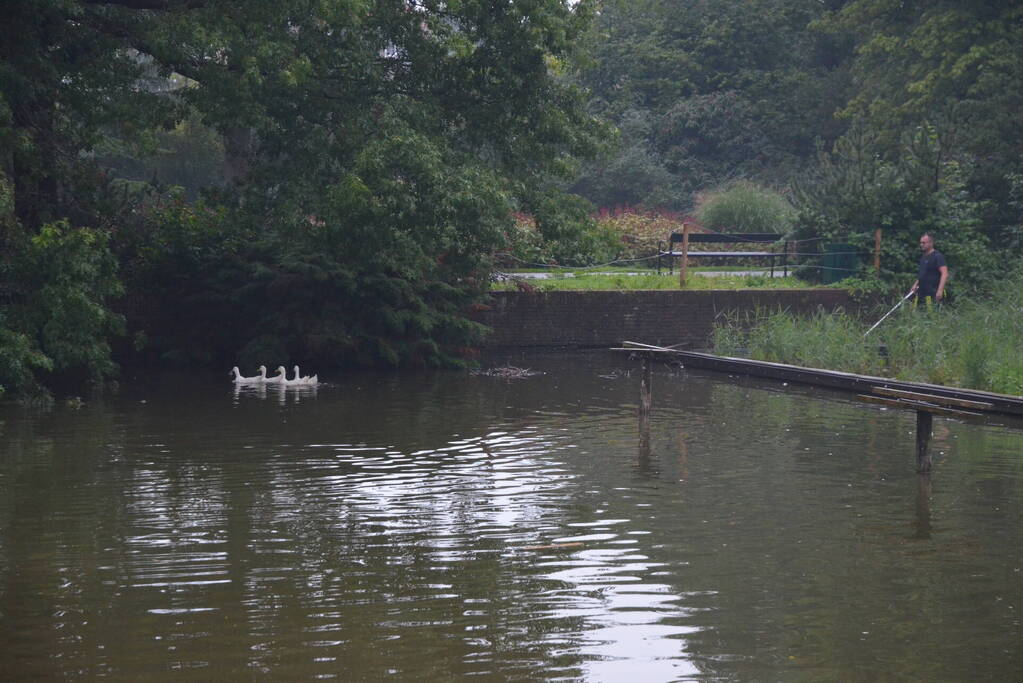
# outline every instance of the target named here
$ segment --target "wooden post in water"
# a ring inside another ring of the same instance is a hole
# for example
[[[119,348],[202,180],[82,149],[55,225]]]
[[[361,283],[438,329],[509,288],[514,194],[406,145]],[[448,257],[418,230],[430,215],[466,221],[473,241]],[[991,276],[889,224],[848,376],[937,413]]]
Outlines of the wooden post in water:
[[[874,268],[876,273],[879,273],[880,269],[880,254],[881,236],[882,230],[879,228],[875,230],[874,241]]]
[[[641,458],[649,457],[650,451],[650,415],[652,403],[651,376],[651,360],[648,355],[644,355],[643,359],[639,413],[639,453]]]
[[[683,232],[682,251],[680,265],[680,288],[686,287],[688,262],[689,238],[690,227],[688,223],[683,223]]]
[[[923,410],[916,411],[917,417],[916,426],[917,472],[924,473],[931,471],[932,461],[928,448],[932,432],[932,425],[933,417],[931,413]]]
[[[651,376],[651,361],[649,356],[644,355],[642,363],[641,396],[640,394],[640,416],[649,415],[652,403]]]
[[[930,473],[920,473],[917,478],[916,514],[915,531],[914,537],[918,539],[925,540],[930,538],[932,533],[930,500],[932,492],[931,476]]]

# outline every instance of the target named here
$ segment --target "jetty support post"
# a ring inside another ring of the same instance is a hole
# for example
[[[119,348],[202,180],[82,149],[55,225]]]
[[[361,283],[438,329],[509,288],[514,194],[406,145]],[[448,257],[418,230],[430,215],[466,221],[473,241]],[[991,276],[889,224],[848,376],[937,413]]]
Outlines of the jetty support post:
[[[931,473],[920,473],[917,478],[916,513],[914,537],[921,540],[925,540],[931,538],[932,533],[931,510],[930,502],[932,493]]]
[[[639,436],[639,455],[641,459],[649,458],[651,450],[650,446],[651,422],[652,391],[651,384],[651,360],[649,354],[644,354],[642,362],[642,375],[640,391],[640,400],[638,420]]]
[[[932,465],[932,460],[928,448],[932,432],[932,425],[933,417],[930,412],[923,410],[918,410],[916,413],[916,439],[917,473],[927,473],[931,471]]]
[[[640,403],[639,412],[641,417],[645,416],[649,416],[652,404],[652,393],[651,380],[652,376],[651,367],[651,361],[649,355],[644,355],[642,361],[642,375],[640,391]]]

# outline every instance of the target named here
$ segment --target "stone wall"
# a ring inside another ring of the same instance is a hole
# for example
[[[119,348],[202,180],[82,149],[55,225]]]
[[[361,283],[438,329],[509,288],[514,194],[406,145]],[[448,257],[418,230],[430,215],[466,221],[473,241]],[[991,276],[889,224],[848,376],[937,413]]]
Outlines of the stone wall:
[[[659,345],[684,344],[684,348],[706,348],[715,319],[724,314],[783,309],[800,313],[810,313],[821,307],[829,311],[839,309],[859,313],[864,305],[853,300],[847,291],[835,289],[794,289],[790,290],[711,290],[601,291],[495,292],[490,306],[475,313],[474,319],[494,329],[484,343],[490,347],[528,347],[561,346],[597,347],[613,346],[626,340]]]

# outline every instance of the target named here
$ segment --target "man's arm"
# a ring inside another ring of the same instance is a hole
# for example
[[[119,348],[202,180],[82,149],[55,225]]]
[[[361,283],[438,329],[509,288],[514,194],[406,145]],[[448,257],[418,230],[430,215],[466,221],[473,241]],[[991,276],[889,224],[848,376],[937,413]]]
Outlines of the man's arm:
[[[948,278],[948,268],[946,264],[939,267],[940,279],[935,295],[935,300],[939,301],[943,299],[945,285]]]

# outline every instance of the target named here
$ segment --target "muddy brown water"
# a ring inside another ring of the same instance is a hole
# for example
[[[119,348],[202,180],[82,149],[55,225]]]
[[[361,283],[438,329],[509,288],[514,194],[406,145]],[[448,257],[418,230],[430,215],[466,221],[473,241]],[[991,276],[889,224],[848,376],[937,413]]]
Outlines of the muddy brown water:
[[[234,388],[225,374],[131,378],[115,397],[41,412],[0,405],[0,679],[225,680],[583,680],[1018,680],[1023,667],[1023,431],[935,419],[935,472],[926,479],[914,474],[914,416],[859,404],[849,395],[697,371],[657,367],[649,445],[637,435],[638,364],[604,351],[491,355],[484,366],[514,365],[542,373],[519,379],[442,372],[339,376],[314,389]]]

